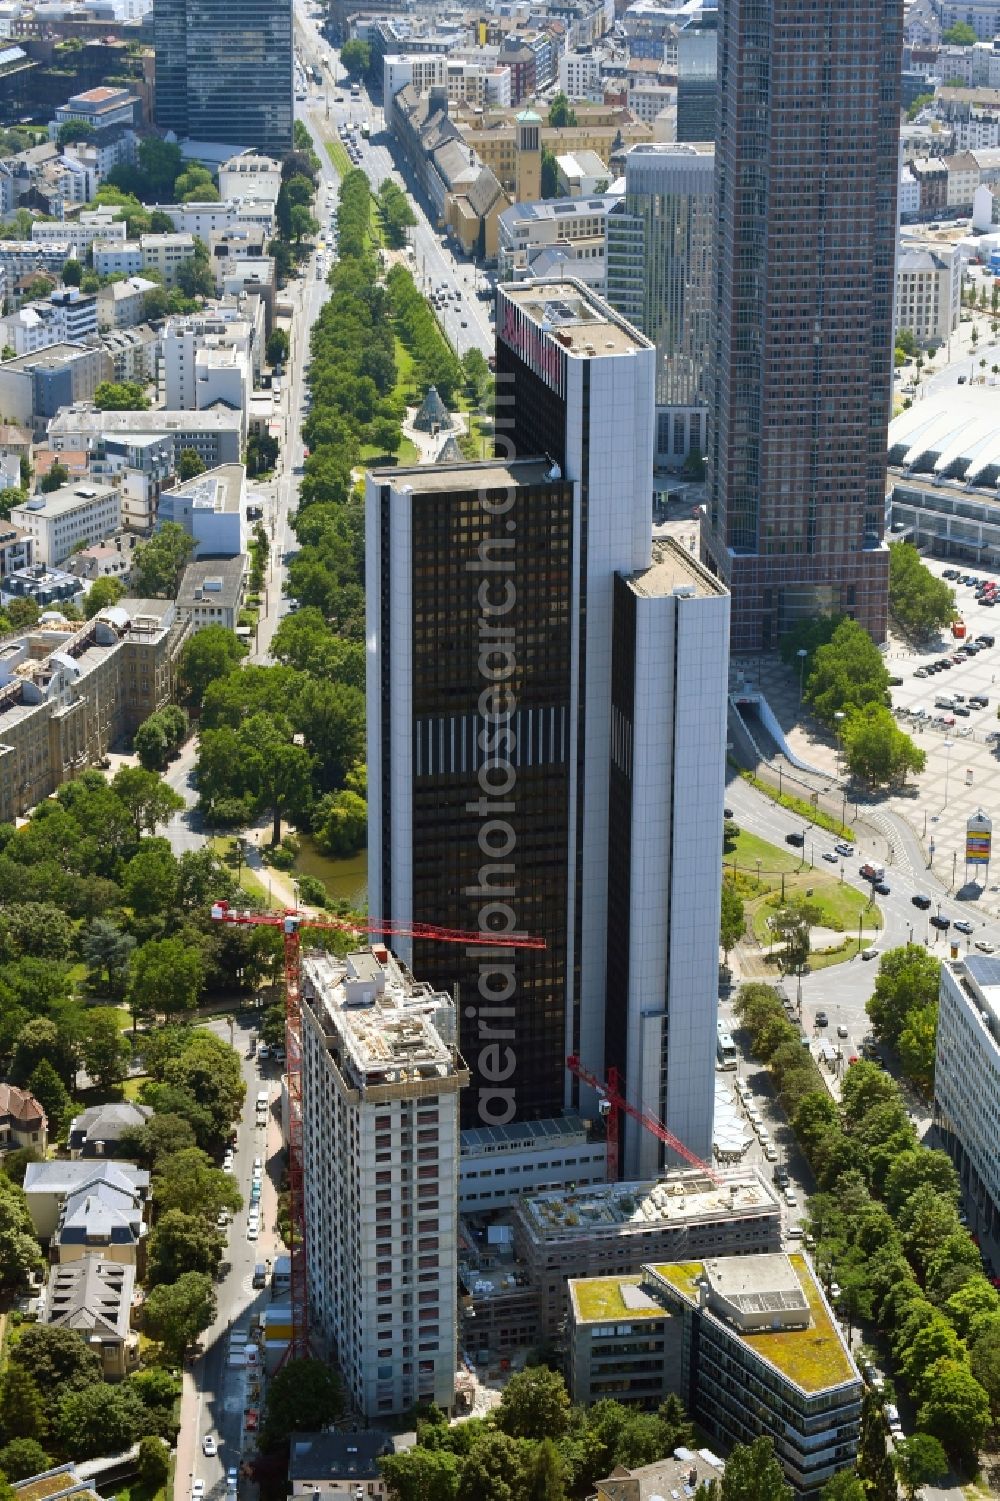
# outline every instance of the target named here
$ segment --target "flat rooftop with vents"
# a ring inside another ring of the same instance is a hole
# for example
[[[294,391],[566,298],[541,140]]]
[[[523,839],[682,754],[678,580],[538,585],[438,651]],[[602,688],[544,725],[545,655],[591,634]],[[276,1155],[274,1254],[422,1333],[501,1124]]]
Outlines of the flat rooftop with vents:
[[[502,336],[504,303],[510,302],[543,332],[552,335],[569,354],[580,356],[596,354],[621,354],[654,348],[649,341],[581,283],[568,278],[560,280],[532,282],[521,285],[505,283],[498,288],[499,300],[497,327]]]

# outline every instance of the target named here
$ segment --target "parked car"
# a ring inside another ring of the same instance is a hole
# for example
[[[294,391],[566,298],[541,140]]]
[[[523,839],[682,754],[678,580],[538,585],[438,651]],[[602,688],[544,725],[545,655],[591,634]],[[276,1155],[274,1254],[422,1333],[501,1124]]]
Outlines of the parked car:
[[[206,1434],[203,1439],[203,1452],[208,1457],[213,1457],[217,1455],[218,1449],[217,1442],[213,1434]]]

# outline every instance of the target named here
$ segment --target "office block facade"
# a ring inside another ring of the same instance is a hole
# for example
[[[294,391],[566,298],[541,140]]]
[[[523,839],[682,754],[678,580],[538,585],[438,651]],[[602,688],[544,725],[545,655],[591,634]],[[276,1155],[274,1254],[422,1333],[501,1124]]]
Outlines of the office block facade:
[[[888,558],[883,542],[886,434],[891,400],[893,291],[896,224],[902,0],[818,0],[804,10],[800,0],[732,0],[720,11],[717,158],[716,327],[709,508],[704,541],[706,553],[733,591],[733,649],[765,650],[799,620],[834,611],[854,616],[880,641],[886,632]]]
[[[971,954],[963,960],[943,963],[941,968],[934,1090],[934,1116],[936,1125],[959,1170],[961,1180],[976,1210],[976,1224],[995,1236],[1000,1228],[1000,1161],[996,1150],[1000,1135],[1000,959]]]
[[[727,1447],[768,1436],[796,1497],[815,1497],[834,1474],[853,1466],[859,1443],[863,1384],[852,1356],[805,1257],[773,1254],[644,1265],[640,1280],[604,1278],[571,1282],[567,1365],[573,1399],[586,1403],[608,1396],[654,1405],[669,1391],[677,1392],[697,1424]]]
[[[495,953],[444,957],[435,943],[412,942],[413,964],[436,984],[459,986],[463,1051],[474,1079],[464,1103],[467,1127],[552,1116],[578,1103],[578,1087],[564,1063],[572,1051],[595,1073],[614,1061],[635,1094],[704,1156],[711,1150],[712,1065],[700,1043],[689,1056],[690,1077],[668,1098],[667,1019],[675,1006],[680,1047],[698,1027],[715,1038],[719,839],[710,836],[714,866],[697,864],[690,890],[703,915],[679,947],[693,961],[682,997],[665,958],[663,913],[671,897],[670,850],[682,816],[659,740],[652,765],[634,771],[629,752],[658,734],[697,739],[698,786],[721,811],[726,658],[725,591],[680,549],[651,554],[654,347],[578,282],[561,281],[498,288],[498,450],[513,456],[505,462],[377,472],[368,477],[366,538],[369,662],[369,900],[374,913],[400,921],[424,921],[497,934]],[[694,646],[695,636],[673,637],[678,614],[715,632],[712,663],[700,656],[702,706],[682,725],[671,654]],[[628,845],[628,891],[609,900],[609,849]],[[654,1171],[637,1136],[626,1141],[626,1171]],[[544,949],[504,946],[509,930],[544,939]],[[610,792],[615,754],[626,779],[612,814]],[[631,926],[622,950],[615,924],[627,909]],[[619,616],[631,635],[619,644],[612,639]],[[634,1021],[641,1007],[646,1031],[640,1044]]]
[[[246,0],[237,6],[230,0],[154,0],[157,124],[194,140],[221,142],[279,154],[291,150],[293,117],[292,6],[289,0]]]
[[[681,468],[689,453],[703,454],[707,446],[710,357],[714,316],[714,152],[711,146],[675,145],[637,145],[625,157],[626,196],[609,211],[606,222],[607,299],[656,345],[656,463],[665,467]]]

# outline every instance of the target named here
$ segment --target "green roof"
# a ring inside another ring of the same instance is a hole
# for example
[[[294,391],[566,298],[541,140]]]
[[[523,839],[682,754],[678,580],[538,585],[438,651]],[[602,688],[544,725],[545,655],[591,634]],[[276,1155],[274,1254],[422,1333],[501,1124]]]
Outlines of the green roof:
[[[533,110],[527,106],[523,111],[519,112],[516,117],[517,122],[524,123],[541,123],[541,117]]]
[[[743,1342],[805,1392],[812,1393],[843,1384],[857,1378],[840,1336],[827,1310],[808,1263],[800,1253],[788,1257],[810,1306],[811,1326],[805,1329],[775,1330],[739,1335]],[[698,1303],[696,1280],[703,1270],[702,1262],[657,1264],[649,1269],[696,1307]]]
[[[625,1319],[664,1318],[669,1316],[668,1311],[661,1307],[645,1308],[629,1308],[622,1297],[622,1286],[641,1287],[642,1277],[636,1276],[578,1279],[569,1281],[570,1294],[577,1309],[579,1320],[584,1322]]]

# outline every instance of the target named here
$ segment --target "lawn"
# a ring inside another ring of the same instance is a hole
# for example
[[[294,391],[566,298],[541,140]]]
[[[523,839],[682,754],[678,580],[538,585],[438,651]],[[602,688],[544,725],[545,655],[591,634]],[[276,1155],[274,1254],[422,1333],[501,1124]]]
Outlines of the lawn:
[[[793,1330],[774,1330],[742,1336],[743,1342],[806,1392],[813,1392],[849,1381],[854,1377],[851,1365],[804,1257],[796,1253],[789,1258],[809,1305],[811,1320],[809,1328]],[[696,1307],[700,1301],[695,1279],[702,1273],[703,1263],[657,1264],[651,1270]]]
[[[762,838],[741,828],[733,841],[727,839],[724,848],[724,863],[727,871],[744,872],[756,878],[758,859],[762,865],[760,870],[762,886],[766,884],[766,878],[770,873],[792,872],[797,871],[801,865],[801,856],[787,848],[775,846]]]
[[[327,140],[325,145],[332,164],[339,177],[343,179],[352,169],[352,164],[345,148],[339,140]]]
[[[638,1288],[641,1284],[641,1277],[637,1275],[628,1277],[590,1278],[572,1281],[570,1285],[582,1320],[655,1318],[666,1316],[662,1308],[631,1308],[624,1302],[621,1289],[624,1283]]]
[[[793,850],[773,845],[741,828],[734,838],[725,842],[724,871],[734,877],[744,902],[749,926],[760,945],[770,946],[771,936],[768,920],[783,899],[807,900],[819,909],[819,925],[846,934],[843,947],[829,952],[812,954],[806,969],[814,971],[853,959],[859,948],[857,934],[859,919],[863,922],[862,932],[874,933],[881,929],[883,922],[881,911],[865,893],[819,867],[810,866]]]
[[[400,443],[395,455],[398,464],[402,466],[411,465],[416,465],[420,459],[419,452],[413,442],[407,436],[402,436]],[[359,462],[364,465],[377,458],[384,457],[385,449],[373,444],[361,445],[359,452]]]
[[[242,888],[265,904],[281,909],[284,904],[269,897],[266,882],[255,872],[249,869],[244,861],[239,872],[238,880]],[[228,836],[214,836],[209,841],[209,846],[235,875],[235,865],[232,861],[232,838]]]
[[[820,910],[819,925],[843,933],[857,932],[860,917],[864,929],[878,930],[883,924],[880,909],[874,904],[869,905],[866,895],[847,884],[827,878],[816,879],[816,872],[808,871],[785,880],[785,896],[812,903]],[[768,919],[780,903],[780,893],[772,886],[769,894],[751,902],[753,931],[759,940],[766,943],[769,939]]]
[[[131,1077],[124,1081],[122,1088],[125,1100],[136,1102],[140,1091],[144,1084],[150,1081],[151,1076],[143,1074]]]
[[[853,1374],[848,1358],[805,1260],[800,1254],[789,1257],[810,1307],[811,1327],[803,1330],[772,1331],[744,1336],[746,1343],[804,1390],[809,1392],[851,1381]]]

